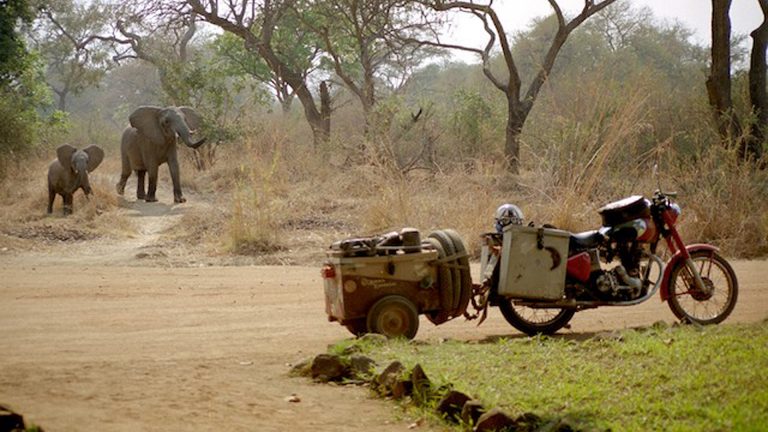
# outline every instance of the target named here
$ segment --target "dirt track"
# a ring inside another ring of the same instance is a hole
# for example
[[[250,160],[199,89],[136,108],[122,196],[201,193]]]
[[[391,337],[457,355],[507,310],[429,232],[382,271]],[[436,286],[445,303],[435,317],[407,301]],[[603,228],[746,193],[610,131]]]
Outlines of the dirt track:
[[[126,243],[90,245],[87,253],[61,248],[45,253],[3,252],[0,268],[0,332],[5,340],[0,362],[0,403],[6,403],[49,431],[136,431],[140,430],[315,431],[405,431],[414,420],[400,416],[390,403],[368,398],[365,389],[319,385],[287,376],[288,364],[326,350],[326,346],[350,335],[340,326],[326,321],[318,267],[215,267],[183,268],[141,267],[136,252],[147,247],[158,231],[172,222],[177,206],[149,207],[137,203],[128,208],[155,220],[147,224],[139,237]],[[576,314],[569,332],[581,333],[651,324],[658,320],[674,321],[666,305],[655,300],[627,309],[602,309]],[[768,317],[768,261],[742,261],[733,263],[741,283],[740,299],[728,323],[760,321]],[[494,309],[481,328],[459,319],[437,327],[422,319],[418,340],[445,338],[475,340],[498,335],[518,335]],[[295,393],[301,400],[296,404],[284,399]],[[114,265],[124,260],[128,266]]]

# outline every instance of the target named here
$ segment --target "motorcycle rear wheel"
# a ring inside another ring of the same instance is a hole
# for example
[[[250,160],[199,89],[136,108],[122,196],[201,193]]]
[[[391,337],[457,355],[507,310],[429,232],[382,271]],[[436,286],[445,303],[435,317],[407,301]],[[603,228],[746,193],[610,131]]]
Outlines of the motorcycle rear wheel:
[[[572,309],[552,308],[532,308],[514,305],[512,300],[502,297],[499,301],[499,308],[507,322],[518,330],[530,336],[540,334],[551,335],[567,325],[576,312]]]
[[[701,275],[703,281],[710,291],[704,292],[696,288],[694,280],[685,262],[681,259],[670,272],[668,305],[678,319],[704,325],[720,323],[728,317],[734,309],[738,295],[738,283],[735,273],[729,263],[716,252],[702,250],[691,253],[691,259]]]

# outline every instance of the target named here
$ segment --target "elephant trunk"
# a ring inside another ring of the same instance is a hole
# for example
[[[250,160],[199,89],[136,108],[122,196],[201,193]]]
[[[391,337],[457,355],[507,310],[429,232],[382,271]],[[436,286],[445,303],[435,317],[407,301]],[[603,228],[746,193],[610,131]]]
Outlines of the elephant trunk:
[[[79,172],[77,181],[79,185],[83,190],[86,195],[86,196],[91,194],[92,190],[89,181],[88,175],[86,170],[83,170]]]
[[[185,127],[179,128],[177,130],[178,135],[187,146],[193,149],[196,149],[203,145],[206,141],[206,138],[203,138],[196,142],[192,142],[189,129]]]

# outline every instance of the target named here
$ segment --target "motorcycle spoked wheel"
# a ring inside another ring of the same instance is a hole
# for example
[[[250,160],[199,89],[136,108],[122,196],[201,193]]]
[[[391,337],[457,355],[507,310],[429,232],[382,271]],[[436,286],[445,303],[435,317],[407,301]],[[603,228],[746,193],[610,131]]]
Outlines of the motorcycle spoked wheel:
[[[520,331],[530,336],[541,334],[550,335],[555,333],[560,329],[567,325],[576,312],[572,309],[552,308],[531,308],[523,306],[516,306],[511,299],[499,298],[499,308],[507,322]]]
[[[720,323],[728,317],[734,309],[738,295],[738,283],[735,273],[730,265],[724,258],[714,251],[698,251],[691,253],[691,258],[699,272],[708,292],[697,289],[695,285],[694,279],[684,261],[680,260],[670,272],[668,304],[674,315],[679,319],[704,325]]]

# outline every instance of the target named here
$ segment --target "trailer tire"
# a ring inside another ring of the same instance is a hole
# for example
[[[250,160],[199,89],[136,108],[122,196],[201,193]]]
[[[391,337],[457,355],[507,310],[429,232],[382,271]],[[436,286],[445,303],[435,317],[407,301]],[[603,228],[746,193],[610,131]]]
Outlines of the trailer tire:
[[[427,315],[428,319],[434,324],[437,325],[447,321],[450,318],[454,300],[453,277],[452,273],[448,267],[441,265],[438,268],[438,275],[437,288],[439,292],[441,310],[437,312],[433,312]],[[426,241],[432,245],[438,253],[438,259],[445,259],[446,253],[438,239],[432,238],[427,238]]]
[[[457,314],[463,314],[468,306],[472,292],[472,279],[469,264],[469,258],[467,255],[467,250],[459,234],[454,229],[445,229],[444,232],[449,236],[452,241],[457,254],[462,255],[462,257],[458,258],[457,263],[461,268],[460,270],[461,278],[461,287]]]
[[[369,311],[367,317],[367,327],[369,332],[381,334],[389,338],[404,337],[411,340],[416,335],[419,325],[418,312],[415,305],[405,297],[397,295],[390,295],[382,298],[373,305]]]
[[[457,268],[448,268],[452,276],[452,283],[450,288],[452,291],[452,302],[450,308],[450,316],[456,316],[459,308],[461,293],[462,278],[460,270]],[[456,255],[456,251],[452,240],[443,230],[438,230],[429,234],[429,238],[432,238],[438,240],[446,254],[445,258],[449,260],[444,264],[454,266],[455,262],[450,259]]]

